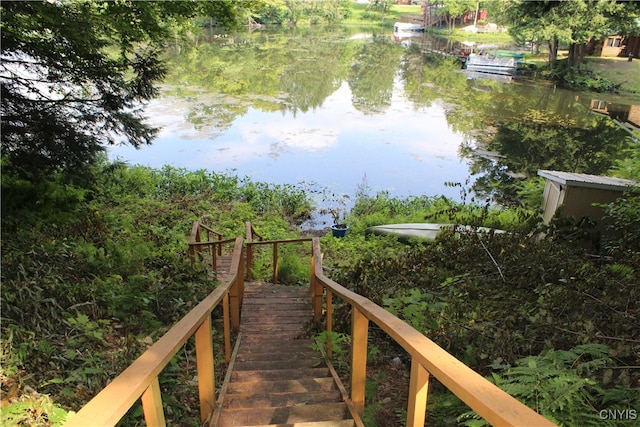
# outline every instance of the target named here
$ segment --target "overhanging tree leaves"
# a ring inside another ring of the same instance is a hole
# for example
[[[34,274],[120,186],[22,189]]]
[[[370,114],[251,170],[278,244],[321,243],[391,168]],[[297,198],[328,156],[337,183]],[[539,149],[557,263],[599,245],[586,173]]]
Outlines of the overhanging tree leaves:
[[[471,10],[475,10],[478,3],[476,0],[446,0],[442,2],[442,6],[439,10],[439,13],[443,13],[448,27],[449,33],[453,32],[455,21],[455,19],[462,15],[466,12]]]
[[[2,141],[3,168],[32,181],[41,180],[53,171],[65,169],[78,172],[90,163],[109,144],[128,143],[138,147],[151,142],[157,130],[144,123],[142,107],[156,94],[155,83],[161,79],[165,72],[160,56],[163,41],[190,18],[200,15],[213,16],[218,25],[235,26],[243,15],[243,8],[253,4],[224,0],[207,2],[185,1],[178,2],[88,1],[2,2],[0,85],[1,89]]]
[[[592,38],[599,39],[608,34],[623,33],[633,33],[638,31],[636,21],[639,11],[637,2],[629,1],[595,0],[549,1],[530,1],[516,0],[505,3],[504,11],[513,24],[510,30],[511,35],[519,41],[531,41],[535,43],[547,43],[549,50],[549,64],[553,68],[556,63],[559,44],[569,45],[569,66],[579,65],[584,56],[583,46]]]

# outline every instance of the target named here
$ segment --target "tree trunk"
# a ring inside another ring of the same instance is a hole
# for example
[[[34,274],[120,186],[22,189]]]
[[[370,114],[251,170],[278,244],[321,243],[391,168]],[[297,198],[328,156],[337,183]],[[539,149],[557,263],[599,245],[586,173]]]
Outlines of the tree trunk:
[[[576,44],[572,43],[571,43],[569,47],[568,56],[568,66],[573,68],[576,63],[577,54],[576,49]]]
[[[581,65],[584,61],[586,54],[586,44],[583,43],[579,44],[571,44],[569,51],[569,67],[577,67]]]
[[[477,25],[477,20],[480,6],[480,2],[477,2],[476,10],[475,13],[474,17],[474,21],[473,25],[475,29]]]
[[[581,65],[585,62],[587,47],[586,43],[582,43],[576,47],[578,47],[578,61],[577,65]]]
[[[555,68],[557,59],[558,47],[558,41],[557,37],[555,37],[550,41],[548,42],[549,48],[549,65],[551,69]]]

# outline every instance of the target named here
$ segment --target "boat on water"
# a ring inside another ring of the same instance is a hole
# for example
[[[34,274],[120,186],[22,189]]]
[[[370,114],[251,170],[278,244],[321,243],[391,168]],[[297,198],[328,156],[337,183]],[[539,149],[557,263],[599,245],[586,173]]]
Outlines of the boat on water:
[[[421,24],[402,22],[396,22],[394,25],[394,33],[415,33],[424,31],[424,26]]]
[[[444,231],[453,229],[458,232],[482,234],[497,233],[505,233],[504,230],[493,229],[484,227],[474,227],[467,225],[441,224],[426,223],[403,223],[399,224],[391,224],[368,227],[365,234],[382,235],[395,235],[401,241],[407,242],[413,239],[417,239],[429,241],[435,240],[438,235]]]
[[[497,46],[493,45],[477,45],[478,53],[471,53],[465,61],[466,69],[472,72],[476,72],[503,75],[514,75],[518,68],[518,62],[523,58],[522,54],[507,52],[497,52]]]
[[[503,75],[514,75],[517,69],[515,58],[511,57],[501,57],[485,56],[473,53],[469,55],[466,61],[466,66],[467,70],[474,72],[487,73]]]

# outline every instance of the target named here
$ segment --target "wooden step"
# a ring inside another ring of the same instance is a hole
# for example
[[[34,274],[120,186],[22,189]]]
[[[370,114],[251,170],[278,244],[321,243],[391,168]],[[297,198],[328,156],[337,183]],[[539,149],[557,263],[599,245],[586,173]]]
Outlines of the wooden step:
[[[222,413],[220,419],[220,424],[226,427],[237,426],[245,426],[291,424],[304,422],[327,421],[341,421],[350,416],[346,403],[331,403],[329,404],[316,404],[295,406],[255,408],[243,409],[225,409]]]
[[[303,378],[319,378],[331,376],[328,368],[324,366],[320,367],[304,368],[285,370],[245,370],[243,371],[237,370],[231,373],[231,382],[250,382],[273,381],[288,379],[295,380]]]
[[[279,360],[285,360],[296,361],[294,360],[313,358],[320,359],[320,355],[315,351],[310,348],[300,347],[295,347],[291,346],[284,349],[276,349],[272,352],[265,352],[259,347],[255,347],[253,351],[247,351],[238,355],[237,359],[238,361],[253,360],[270,360],[274,361]]]
[[[290,351],[287,349],[296,348],[310,348],[314,343],[311,339],[303,338],[281,342],[275,342],[267,337],[263,340],[256,340],[257,337],[248,336],[254,340],[248,339],[247,334],[243,334],[242,340],[240,344],[240,353],[250,351],[265,353],[276,351],[281,348],[284,351]],[[256,342],[258,341],[265,341],[263,342]]]
[[[272,361],[268,360],[240,360],[236,361],[235,368],[237,370],[288,370],[292,369],[294,370],[302,368],[312,368],[320,366],[325,363],[318,357],[314,358],[305,358],[286,360],[276,360]]]
[[[234,394],[228,395],[224,404],[226,408],[249,408],[272,407],[297,406],[302,405],[328,403],[336,403],[341,402],[342,397],[339,390],[331,390],[333,391],[319,392],[291,393],[283,393],[277,394],[271,393],[243,395],[245,394]]]
[[[282,312],[278,311],[270,311],[260,312],[256,311],[244,313],[243,320],[244,324],[251,323],[257,323],[267,321],[277,321],[284,322],[301,319],[308,319],[310,309],[301,310],[297,309],[295,310],[287,310]]]
[[[260,382],[253,381],[233,382],[229,383],[227,394],[246,394],[279,393],[298,393],[322,391],[331,391],[337,388],[333,378],[329,377],[321,378],[305,378],[293,380],[262,381]]]
[[[347,420],[320,421],[312,422],[300,422],[293,424],[273,424],[253,426],[251,427],[351,427],[355,426],[354,420]]]
[[[354,420],[334,420],[332,421],[327,421],[305,422],[300,422],[293,424],[275,424],[252,426],[253,427],[351,427],[355,426]]]
[[[224,384],[221,404],[214,417],[215,427],[255,426],[280,427],[354,427],[354,421],[333,376],[321,354],[312,348],[313,341],[308,338],[307,325],[311,322],[313,310],[310,301],[308,288],[298,288],[279,285],[247,283],[245,287],[244,302],[242,308],[239,344],[232,364],[233,368]]]
[[[298,330],[301,334],[299,338],[307,338],[302,335],[307,335],[305,332],[304,322],[301,321],[297,324],[293,324],[289,321],[281,323],[276,323],[272,321],[265,321],[263,322],[257,322],[245,324],[241,324],[240,329],[244,336],[252,337],[256,336],[260,338],[271,338],[266,332],[278,332],[280,327],[281,332],[289,332],[292,330]]]
[[[324,365],[324,360],[318,353],[310,351],[297,351],[289,353],[275,353],[271,354],[267,353],[260,353],[252,352],[240,355],[236,360],[236,369],[238,369],[238,363],[243,364],[254,362],[286,362],[292,364],[284,368],[294,369],[300,367],[315,367],[308,365],[309,361],[315,362],[313,363],[319,366]],[[272,369],[268,367],[266,368],[256,368],[253,370],[268,369]],[[302,361],[302,365],[297,365],[295,364]],[[242,367],[241,370],[247,370]]]

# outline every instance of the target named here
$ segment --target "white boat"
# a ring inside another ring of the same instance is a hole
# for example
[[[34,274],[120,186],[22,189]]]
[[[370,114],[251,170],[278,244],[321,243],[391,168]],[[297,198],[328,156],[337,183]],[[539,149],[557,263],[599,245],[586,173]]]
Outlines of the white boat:
[[[420,32],[424,31],[424,27],[422,24],[418,24],[402,22],[396,22],[394,25],[394,33],[407,33]]]
[[[466,68],[468,71],[503,75],[511,75],[515,74],[517,68],[516,59],[513,57],[502,57],[490,55],[482,55],[473,53],[468,56],[466,63]]]
[[[405,223],[401,224],[391,224],[368,227],[365,234],[384,235],[395,234],[400,241],[409,241],[412,239],[420,239],[429,241],[433,241],[443,230],[454,229],[458,232],[485,234],[490,233],[504,233],[504,230],[500,230],[481,227],[474,227],[466,225],[440,224],[424,223]]]
[[[497,52],[498,45],[477,45],[478,53],[471,53],[466,60],[466,68],[468,71],[503,75],[512,75],[516,73],[518,65],[518,60],[522,59],[523,55],[518,53]]]

